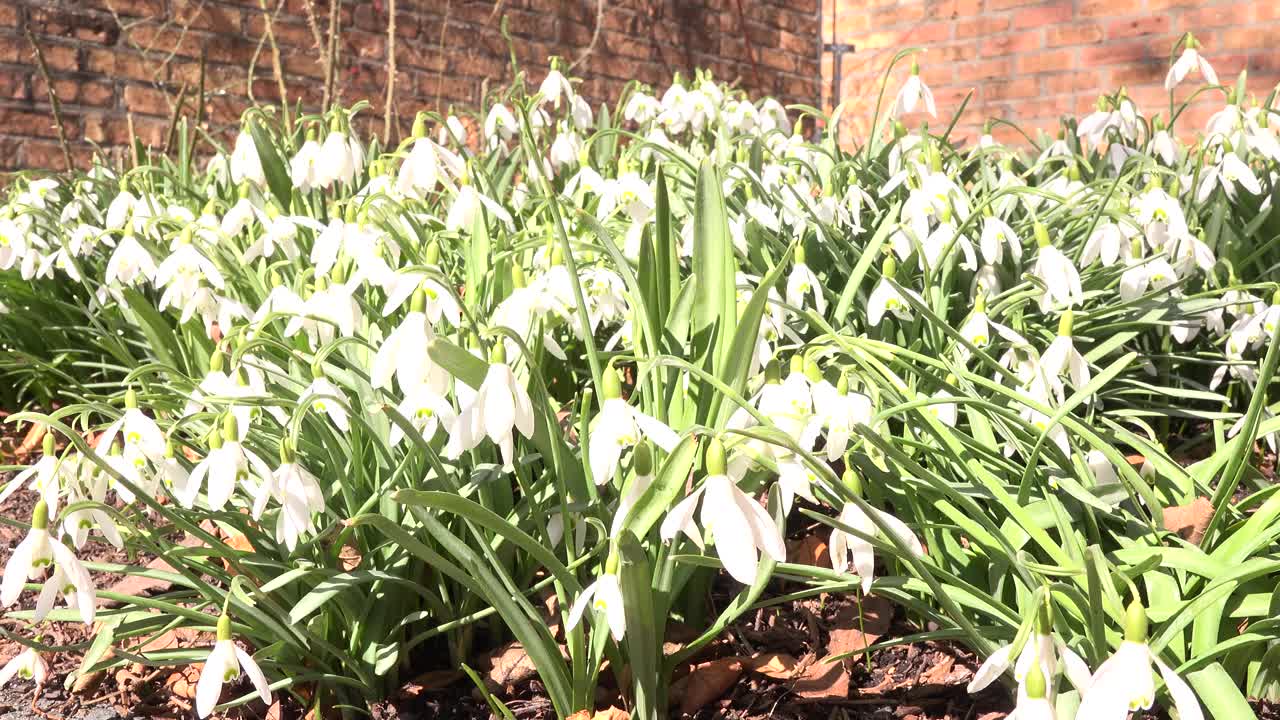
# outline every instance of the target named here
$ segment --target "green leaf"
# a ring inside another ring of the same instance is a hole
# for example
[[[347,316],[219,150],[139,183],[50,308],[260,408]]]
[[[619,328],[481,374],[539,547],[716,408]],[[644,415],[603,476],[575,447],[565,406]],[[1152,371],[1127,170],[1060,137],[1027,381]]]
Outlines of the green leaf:
[[[257,151],[269,189],[282,209],[289,212],[291,206],[293,184],[284,162],[277,150],[277,145],[262,122],[251,120],[247,125]]]
[[[1202,669],[1188,674],[1187,680],[1194,689],[1198,698],[1209,711],[1213,720],[1254,720],[1256,716],[1248,702],[1241,693],[1237,684],[1220,664],[1216,662]]]

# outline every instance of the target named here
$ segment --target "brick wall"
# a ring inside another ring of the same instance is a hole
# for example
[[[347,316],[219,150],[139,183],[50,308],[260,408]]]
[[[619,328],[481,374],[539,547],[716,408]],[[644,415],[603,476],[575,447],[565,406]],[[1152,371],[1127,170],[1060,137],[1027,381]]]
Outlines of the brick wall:
[[[1238,72],[1247,68],[1250,91],[1264,99],[1280,78],[1280,0],[823,0],[823,41],[855,44],[858,50],[843,57],[842,95],[848,102],[842,138],[865,136],[884,68],[899,49],[915,45],[929,48],[919,59],[923,79],[933,87],[942,124],[948,122],[968,92],[974,92],[959,129],[970,137],[986,117],[1005,118],[1024,126],[1054,129],[1061,114],[1088,112],[1099,95],[1125,85],[1144,113],[1151,115],[1163,108],[1167,119],[1168,97],[1163,85],[1172,46],[1185,31],[1194,32],[1223,83],[1234,83]],[[1181,130],[1202,129],[1208,114],[1221,105],[1221,93],[1194,106]],[[829,54],[822,59],[824,101],[830,106],[833,65]],[[889,84],[889,101],[909,67],[902,63]],[[1178,100],[1191,96],[1193,81],[1177,88]],[[1013,130],[1005,129],[1005,140],[1014,139]]]
[[[98,146],[117,155],[126,144],[129,117],[144,144],[163,148],[176,101],[186,85],[186,115],[194,116],[202,55],[205,60],[204,116],[214,133],[226,134],[253,97],[262,102],[278,102],[279,94],[270,45],[262,42],[269,23],[278,46],[289,98],[315,110],[322,102],[325,75],[321,48],[328,45],[329,0],[260,0],[222,0],[9,0],[0,5],[0,171],[64,166],[46,88],[25,33],[29,30],[42,50],[58,97],[75,162],[83,167]],[[818,102],[818,0],[506,0],[396,0],[396,116],[404,133],[417,110],[477,106],[483,92],[510,79],[509,50],[500,28],[505,15],[521,68],[540,81],[550,54],[581,61],[573,73],[586,79],[582,92],[593,101],[613,100],[630,79],[664,86],[675,72],[703,66],[757,94],[772,94],[787,102]],[[338,0],[340,25],[335,91],[342,103],[368,98],[374,105],[369,125],[380,131],[388,68],[388,0]]]

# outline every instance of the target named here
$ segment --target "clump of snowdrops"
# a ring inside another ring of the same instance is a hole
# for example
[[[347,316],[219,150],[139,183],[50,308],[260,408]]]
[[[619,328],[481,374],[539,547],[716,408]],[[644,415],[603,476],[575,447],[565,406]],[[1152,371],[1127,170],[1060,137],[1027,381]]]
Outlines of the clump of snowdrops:
[[[308,116],[270,107],[248,111],[232,147],[195,170],[185,122],[173,158],[134,148],[134,163],[70,176],[18,178],[0,214],[0,321],[7,379],[54,403],[8,419],[48,428],[44,453],[3,489],[39,497],[26,539],[9,555],[0,600],[31,632],[7,635],[30,648],[3,672],[42,680],[48,652],[82,653],[81,673],[116,665],[205,663],[195,700],[198,713],[289,692],[305,707],[357,707],[386,695],[430,656],[469,670],[477,654],[514,637],[528,653],[559,716],[589,707],[606,659],[637,718],[664,716],[670,671],[756,607],[822,594],[886,596],[926,632],[881,644],[951,638],[988,657],[971,689],[1002,679],[1017,690],[1018,717],[1121,718],[1158,700],[1188,717],[1250,717],[1245,695],[1276,696],[1279,497],[1258,468],[1256,449],[1273,444],[1280,219],[1272,215],[1280,150],[1271,103],[1219,81],[1190,35],[1171,56],[1169,109],[1139,108],[1122,88],[1039,143],[955,142],[918,70],[929,55],[907,50],[890,67],[870,136],[842,149],[817,109],[753,100],[701,73],[657,93],[635,84],[613,105],[592,106],[556,66],[534,87],[522,73],[470,120],[422,114],[406,140],[388,148],[358,133],[360,105]],[[829,526],[832,568],[787,562],[788,520]],[[1161,513],[1202,497],[1213,507],[1196,543],[1165,530]],[[1204,129],[1179,123],[1191,78],[1223,105]],[[104,570],[166,581],[149,597],[113,596],[94,580]],[[64,648],[44,642],[42,622],[95,623],[94,639]],[[209,632],[207,647],[146,651],[146,641],[178,626]],[[671,617],[703,633],[670,656],[661,644]],[[138,564],[79,560],[89,544],[125,547]],[[708,614],[710,583],[728,583],[735,600]],[[798,583],[782,598],[768,595],[773,577]],[[164,558],[170,570],[146,569],[145,556]]]

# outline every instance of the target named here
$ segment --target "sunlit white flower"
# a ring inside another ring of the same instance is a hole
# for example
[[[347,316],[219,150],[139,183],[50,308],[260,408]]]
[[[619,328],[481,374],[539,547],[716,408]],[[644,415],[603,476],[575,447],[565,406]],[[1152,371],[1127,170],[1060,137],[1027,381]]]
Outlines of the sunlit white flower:
[[[216,431],[210,439],[210,449],[207,455],[193,468],[185,488],[175,494],[180,504],[187,508],[193,507],[200,489],[207,484],[206,493],[206,505],[215,512],[221,510],[231,498],[238,484],[243,486],[252,496],[260,489],[254,479],[265,483],[271,476],[271,470],[257,454],[243,446],[239,440],[235,421],[230,420],[219,435]]]
[[[1068,373],[1073,386],[1079,389],[1087,385],[1091,377],[1091,373],[1088,362],[1074,346],[1072,335],[1072,313],[1069,309],[1063,315],[1060,321],[1058,334],[1041,356],[1040,368],[1050,376],[1055,377],[1064,372]]]
[[[9,681],[15,677],[32,681],[39,687],[44,685],[48,676],[48,669],[47,665],[39,653],[33,648],[27,647],[8,661],[0,670],[0,687],[7,685]]]
[[[224,684],[238,678],[242,669],[249,678],[253,687],[264,704],[270,705],[272,696],[268,681],[252,656],[235,644],[231,637],[231,626],[229,617],[224,614],[219,619],[214,647],[205,661],[196,689],[196,708],[199,718],[206,718],[211,714],[217,704]]]
[[[1216,187],[1221,187],[1228,198],[1235,200],[1239,185],[1253,195],[1259,195],[1262,191],[1259,180],[1245,161],[1233,152],[1223,152],[1219,164],[1209,165],[1203,169],[1196,196],[1197,202],[1203,203],[1207,201]]]
[[[763,507],[740,489],[727,474],[723,447],[717,438],[708,445],[706,467],[707,475],[702,486],[687,496],[669,511],[660,528],[660,537],[668,543],[682,532],[701,549],[704,545],[703,532],[712,534],[716,550],[726,571],[735,579],[744,584],[754,584],[758,570],[759,552],[763,552],[777,562],[785,562],[786,552],[781,533],[775,521]],[[702,509],[700,518],[702,533],[693,520],[700,500]]]
[[[325,504],[323,492],[316,477],[296,461],[291,450],[284,453],[287,459],[265,479],[254,498],[252,514],[255,520],[260,519],[270,498],[274,497],[281,506],[277,520],[275,533],[277,542],[283,542],[290,552],[295,550],[299,537],[315,533],[315,514],[324,512]]]
[[[588,606],[595,612],[603,613],[611,635],[616,642],[622,642],[626,631],[626,619],[622,593],[618,575],[614,573],[605,572],[583,590],[572,606],[566,626],[567,630],[571,631],[579,625]]]
[[[344,403],[346,395],[330,382],[322,377],[316,377],[308,387],[300,394],[299,405],[309,405],[314,412],[326,415],[336,428],[343,433],[350,431],[350,424]]]
[[[1203,720],[1203,712],[1191,688],[1151,650],[1147,643],[1147,621],[1145,611],[1140,602],[1134,600],[1126,614],[1125,636],[1117,651],[1096,670],[1087,687],[1082,689],[1082,700],[1076,717],[1082,720],[1125,720],[1131,712],[1150,709],[1155,699],[1155,682],[1152,664],[1158,669],[1180,718],[1184,720]]]
[[[490,364],[486,376],[470,402],[461,411],[449,428],[449,440],[445,448],[445,455],[451,459],[459,458],[462,453],[476,447],[485,436],[500,447],[504,471],[513,471],[514,453],[514,435],[516,431],[528,439],[533,435],[535,420],[532,404],[524,384],[504,361],[505,353],[496,350],[498,360]]]
[[[248,181],[262,188],[266,186],[266,179],[256,145],[251,134],[242,129],[237,136],[229,161],[232,182],[238,184]]]
[[[1079,273],[1071,259],[1055,247],[1049,243],[1047,232],[1038,222],[1036,226],[1039,249],[1031,274],[1043,281],[1045,288],[1039,299],[1039,306],[1042,312],[1047,312],[1055,306],[1073,306],[1083,302],[1083,290]]]
[[[96,593],[90,575],[71,549],[60,541],[49,536],[49,507],[42,500],[37,502],[33,512],[31,528],[26,536],[13,550],[5,566],[0,586],[0,607],[8,608],[16,602],[25,588],[25,582],[43,577],[53,567],[53,578],[59,582],[46,583],[46,588],[52,588],[53,596],[46,596],[42,589],[41,600],[46,615],[58,593],[64,595],[72,605],[80,610],[82,620],[87,624],[92,624],[95,614]]]
[[[1219,83],[1217,74],[1209,63],[1198,51],[1198,44],[1194,39],[1190,39],[1186,44],[1180,56],[1169,69],[1164,82],[1165,89],[1170,91],[1183,81],[1192,70],[1198,70],[1207,85],[1215,85]]]
[[[453,407],[446,398],[431,389],[428,384],[421,384],[404,391],[406,395],[396,409],[426,441],[430,441],[440,427],[449,428],[457,417]],[[406,435],[398,423],[392,423],[388,440],[394,446],[403,441]]]
[[[866,395],[849,391],[847,375],[842,375],[836,387],[825,381],[813,385],[813,400],[816,419],[826,431],[825,449],[828,460],[833,462],[844,454],[855,427],[860,424],[871,423],[873,411],[871,401]]]
[[[607,368],[602,393],[603,400],[601,412],[593,422],[589,440],[588,457],[593,479],[598,486],[611,482],[623,452],[648,439],[668,453],[673,451],[679,443],[679,437],[670,427],[627,403],[620,395],[620,388],[616,370]]]
[[[134,285],[140,279],[149,281],[156,273],[157,267],[152,255],[140,245],[132,233],[128,233],[117,245],[106,267],[104,279],[108,285],[118,282],[125,285]]]
[[[932,116],[936,118],[936,107],[933,95],[930,89],[920,77],[918,64],[913,59],[910,74],[899,91],[893,104],[892,113],[893,117],[899,117],[907,113],[914,112],[918,104],[923,101],[925,110]]]
[[[833,529],[830,538],[830,556],[833,568],[841,572],[851,569],[859,576],[863,593],[870,592],[873,582],[875,556],[873,545],[865,538],[880,535],[877,522],[856,503],[849,502],[844,505],[838,522],[857,532],[852,533],[839,528]],[[871,508],[877,519],[916,557],[924,556],[924,549],[914,532],[903,522],[889,513]]]

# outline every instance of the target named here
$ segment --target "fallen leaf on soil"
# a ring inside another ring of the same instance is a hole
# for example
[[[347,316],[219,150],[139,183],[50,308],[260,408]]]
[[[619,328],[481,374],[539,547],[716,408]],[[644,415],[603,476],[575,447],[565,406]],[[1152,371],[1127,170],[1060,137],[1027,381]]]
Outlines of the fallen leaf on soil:
[[[425,691],[433,691],[445,688],[453,684],[462,678],[463,674],[456,670],[436,670],[423,673],[409,681],[397,692],[403,698],[416,697]]]
[[[832,624],[827,645],[827,654],[833,656],[842,655],[864,649],[877,641],[888,632],[893,615],[893,606],[886,600],[877,596],[866,596],[858,603],[851,604],[840,610]]]
[[[919,680],[920,684],[929,685],[946,685],[950,683],[950,677],[955,665],[955,658],[945,655],[940,657],[939,661],[934,665],[922,673]]]
[[[34,452],[40,446],[46,431],[46,427],[41,424],[33,424],[24,437],[19,446],[15,449],[14,454],[21,457],[27,456]]]
[[[521,644],[513,641],[491,653],[490,658],[492,666],[487,678],[492,683],[499,689],[516,686],[530,679],[536,675],[536,669],[531,659]]]
[[[569,716],[567,720],[629,720],[631,715],[626,711],[612,706],[605,710],[594,712],[587,710],[581,710]]]
[[[810,665],[795,684],[792,691],[805,700],[847,699],[849,693],[850,675],[843,662],[823,659]]]
[[[788,550],[787,556],[790,561],[811,566],[827,568],[831,568],[831,561],[827,543],[818,534],[812,534],[797,542],[792,543]]]
[[[1198,545],[1203,538],[1214,511],[1211,501],[1205,497],[1199,497],[1190,504],[1163,508],[1163,524],[1165,529],[1179,535],[1190,543]]]
[[[171,589],[171,583],[165,580],[150,578],[139,575],[127,575],[109,589],[111,593],[126,596],[143,597],[157,591],[162,592]],[[156,557],[147,563],[146,569],[170,573],[177,572],[174,568],[162,558]],[[180,540],[180,546],[188,548],[200,546],[203,542],[188,533]],[[121,603],[98,597],[98,604],[102,607],[115,607]]]
[[[279,700],[276,700],[268,707],[265,716],[265,720],[281,720],[282,716],[282,708]]]
[[[671,690],[671,702],[679,702],[681,713],[692,714],[707,704],[717,699],[736,683],[744,671],[744,664],[740,658],[730,657],[703,663],[695,666],[689,675],[673,684]]]
[[[788,654],[758,652],[747,660],[747,667],[753,672],[778,680],[789,680],[796,674],[798,662],[794,657]]]
[[[106,670],[99,670],[78,676],[71,688],[71,692],[75,694],[88,694],[97,688],[106,675]]]

